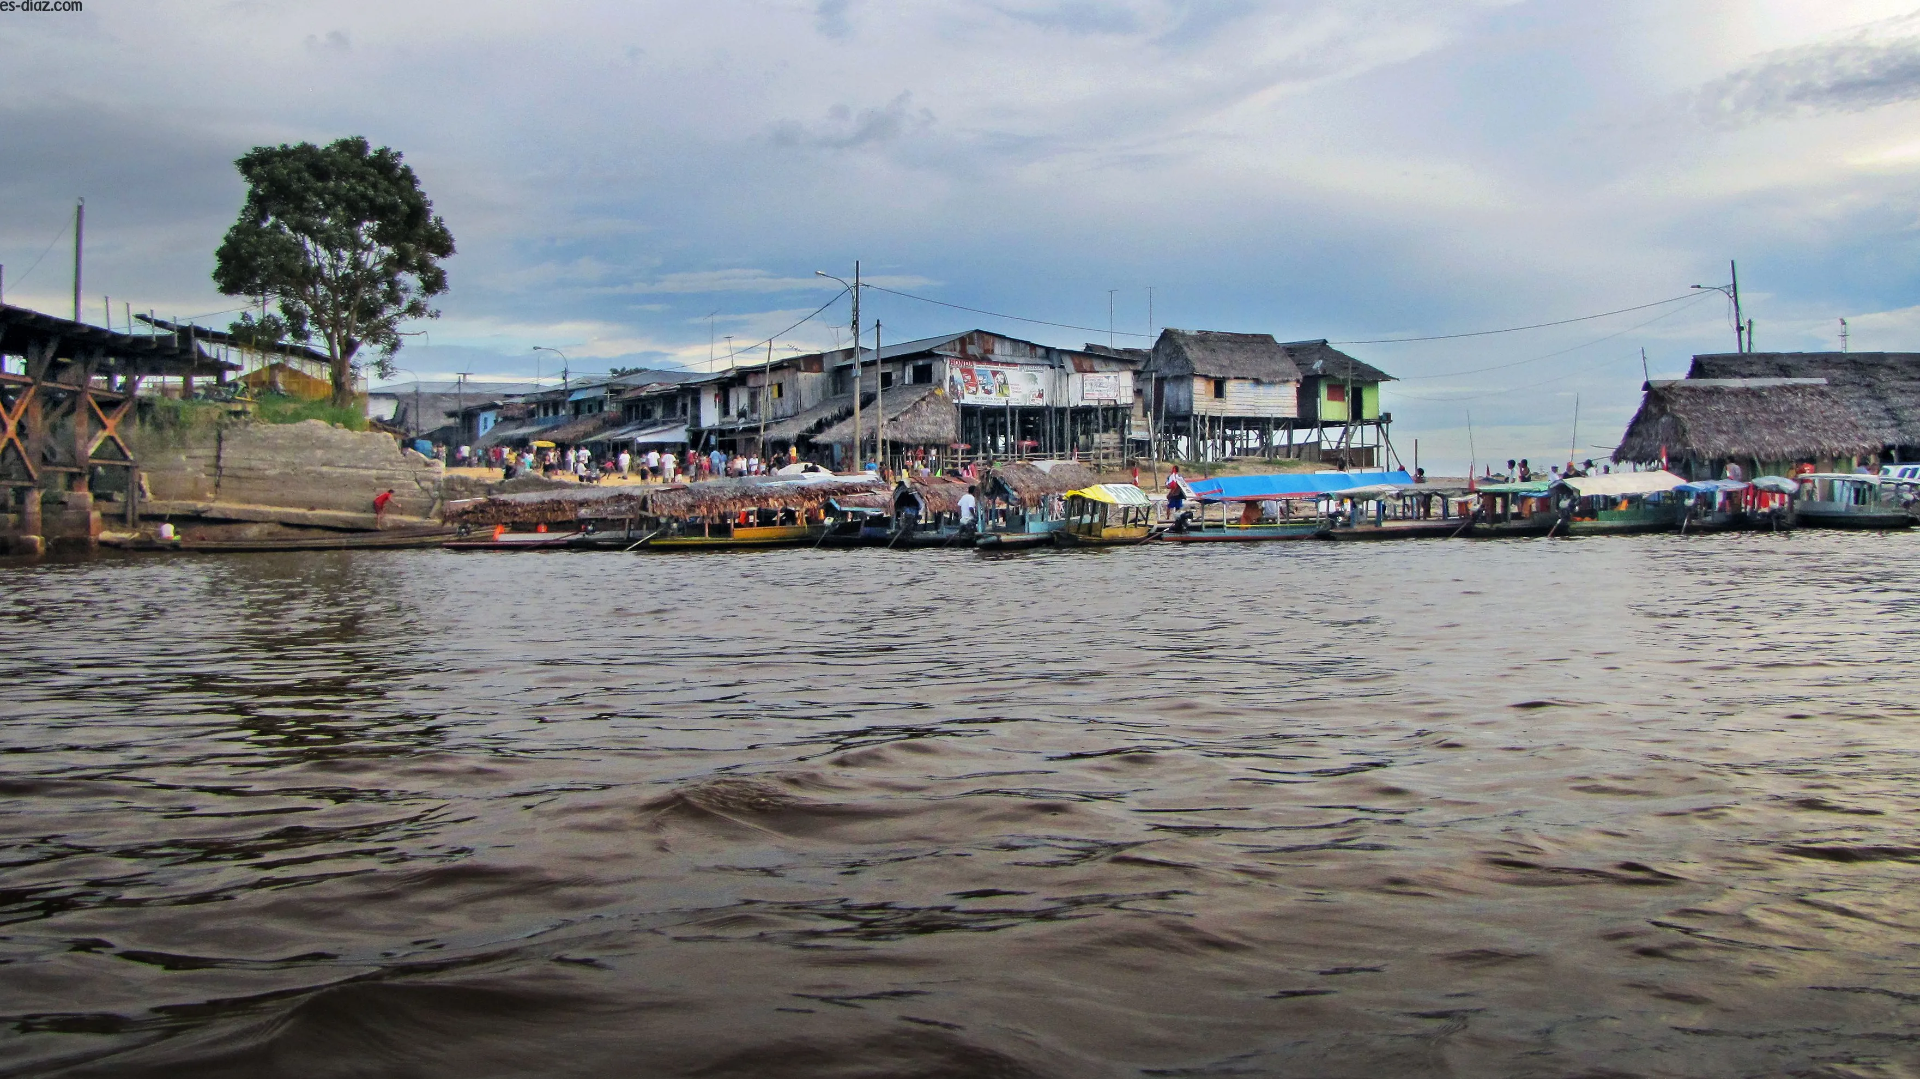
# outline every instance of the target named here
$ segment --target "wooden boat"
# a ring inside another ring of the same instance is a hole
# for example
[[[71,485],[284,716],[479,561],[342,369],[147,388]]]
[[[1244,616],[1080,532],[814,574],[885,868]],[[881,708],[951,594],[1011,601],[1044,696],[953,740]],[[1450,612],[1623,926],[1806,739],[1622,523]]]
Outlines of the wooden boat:
[[[1098,482],[1095,474],[1078,462],[1059,460],[1010,462],[990,469],[979,485],[979,534],[974,544],[983,549],[1013,550],[1054,544],[1053,533],[1063,525],[1066,493]]]
[[[667,523],[655,534],[643,540],[640,545],[650,550],[719,549],[810,545],[823,537],[824,526],[801,523],[766,525],[739,525],[729,521],[716,522],[693,520]]]
[[[124,550],[145,552],[176,551],[210,553],[249,553],[373,549],[414,549],[444,546],[456,538],[455,529],[431,528],[358,533],[228,540],[180,539],[168,540],[108,533],[101,536],[99,542],[103,546]]]
[[[1559,518],[1550,504],[1550,483],[1546,481],[1492,483],[1480,485],[1473,492],[1480,499],[1466,533],[1472,536],[1486,538],[1543,536],[1554,530]]]
[[[1154,529],[1151,522],[1152,503],[1144,491],[1132,484],[1096,484],[1070,492],[1065,497],[1065,516],[1060,528],[1050,534],[1056,544],[1063,546],[1092,546],[1138,544],[1148,539]]]
[[[1326,538],[1338,541],[1370,541],[1404,539],[1445,539],[1461,535],[1470,523],[1465,520],[1448,518],[1406,519],[1389,519],[1377,522],[1363,522],[1349,526],[1328,528],[1322,535]]]
[[[1898,478],[1865,474],[1809,473],[1794,477],[1800,489],[1793,508],[1796,523],[1809,528],[1866,530],[1896,530],[1911,527],[1914,522],[1909,507],[1913,502],[1914,482]]]
[[[1674,492],[1686,481],[1674,473],[1661,470],[1649,472],[1628,472],[1569,477],[1553,482],[1552,489],[1560,526],[1552,531],[1565,537],[1674,531],[1681,526],[1684,498]]]
[[[443,544],[447,549],[464,551],[487,550],[503,551],[554,550],[586,545],[585,540],[591,534],[581,530],[557,531],[513,531],[501,526],[489,531],[468,531],[447,540]]]
[[[1329,523],[1320,513],[1316,495],[1292,494],[1269,498],[1257,496],[1195,497],[1197,513],[1183,510],[1169,526],[1156,530],[1152,538],[1156,541],[1184,543],[1259,542],[1314,539],[1322,535]],[[1265,503],[1277,503],[1280,507],[1278,520],[1266,520],[1264,508]],[[1208,510],[1217,506],[1220,512],[1217,519],[1210,517]]]

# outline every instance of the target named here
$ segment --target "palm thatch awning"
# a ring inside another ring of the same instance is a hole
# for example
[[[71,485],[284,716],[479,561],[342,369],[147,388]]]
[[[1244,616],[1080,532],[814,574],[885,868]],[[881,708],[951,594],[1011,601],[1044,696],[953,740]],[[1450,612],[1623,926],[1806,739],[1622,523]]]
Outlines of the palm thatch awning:
[[[648,497],[657,493],[659,488],[603,488],[570,484],[561,489],[530,491],[449,502],[442,513],[445,523],[471,525],[522,524],[571,524],[582,520],[627,518],[646,514]]]
[[[811,510],[832,499],[868,492],[886,493],[886,486],[876,477],[847,477],[828,480],[805,481],[786,479],[750,478],[710,480],[657,491],[650,497],[649,508],[654,516],[681,518],[722,516],[749,510]]]
[[[923,516],[958,513],[960,500],[967,493],[970,483],[963,479],[935,477],[930,479],[908,481],[907,485],[912,494],[919,500]],[[896,508],[901,496],[896,494]]]
[[[1050,460],[1029,462],[1012,462],[994,467],[987,477],[983,490],[1029,509],[1037,507],[1048,497],[1092,486],[1098,482],[1098,478],[1092,471],[1076,462]]]
[[[1649,381],[1643,402],[1612,458],[1615,462],[1655,463],[1661,460],[1663,450],[1671,460],[1720,460],[1793,461],[1874,453],[1898,441],[1898,431],[1883,419],[1864,417],[1822,378],[1741,378]]]
[[[942,387],[933,385],[899,387],[885,391],[886,437],[889,442],[903,445],[947,447],[959,441],[958,410]],[[814,436],[814,442],[850,445],[852,441],[852,421],[850,417]],[[875,416],[865,415],[863,419],[862,441],[873,437],[877,424]]]

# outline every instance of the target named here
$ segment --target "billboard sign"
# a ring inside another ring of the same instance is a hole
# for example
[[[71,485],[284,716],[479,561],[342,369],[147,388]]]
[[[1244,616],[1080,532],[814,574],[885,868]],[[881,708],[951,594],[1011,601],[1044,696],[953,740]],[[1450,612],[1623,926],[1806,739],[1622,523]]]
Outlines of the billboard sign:
[[[991,364],[968,361],[948,361],[948,389],[950,397],[958,404],[1036,406],[1049,404],[1045,380],[1051,374],[1048,370],[1009,365]]]

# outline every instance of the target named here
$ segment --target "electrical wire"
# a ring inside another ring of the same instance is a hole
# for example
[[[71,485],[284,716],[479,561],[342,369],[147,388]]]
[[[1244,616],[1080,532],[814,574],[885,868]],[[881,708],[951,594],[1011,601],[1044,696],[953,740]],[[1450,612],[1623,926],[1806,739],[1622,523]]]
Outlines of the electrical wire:
[[[967,312],[1032,324],[1095,333],[1104,333],[1135,338],[1145,338],[1150,335],[1112,329],[1066,324],[1029,318],[964,306],[906,293],[876,285],[863,283],[862,287],[898,296]]]
[[[1538,382],[1465,396],[1428,397],[1392,390],[1394,395],[1431,403],[1448,403],[1473,400],[1512,393],[1554,383],[1614,361],[1605,359]],[[1495,370],[1555,357],[1586,348],[1646,327],[1687,310],[1690,305],[1668,311],[1646,322],[1565,349],[1509,364],[1480,370]],[[1703,294],[1696,293],[1695,298],[1704,298]],[[1454,374],[1467,374],[1480,372],[1457,372]],[[1423,377],[1443,377],[1439,376],[1418,376]]]
[[[1610,339],[1654,323],[1671,315],[1687,310],[1687,306],[1672,310],[1645,323],[1572,347],[1530,358],[1481,368],[1434,374],[1403,376],[1406,381],[1414,380],[1440,378],[1482,373],[1515,367],[1554,357]],[[1702,294],[1695,293],[1695,298],[1702,298]]]
[[[43,251],[20,277],[16,279],[15,284],[22,282],[33,273],[37,267],[52,249],[67,233],[71,225],[71,221],[61,227],[61,229]]]
[[[1493,335],[1572,324],[1655,307],[1699,297],[1702,293],[1691,291],[1687,294],[1655,302],[1593,315],[1536,324],[1492,330],[1445,335],[1336,341],[1327,342],[1333,345],[1346,345],[1440,341]]]
[[[743,353],[756,350],[769,345],[816,317],[837,302],[841,296],[848,294],[850,288],[843,287],[841,291],[810,313],[794,323],[765,340],[749,345],[739,347],[727,357],[731,368],[733,359]]]

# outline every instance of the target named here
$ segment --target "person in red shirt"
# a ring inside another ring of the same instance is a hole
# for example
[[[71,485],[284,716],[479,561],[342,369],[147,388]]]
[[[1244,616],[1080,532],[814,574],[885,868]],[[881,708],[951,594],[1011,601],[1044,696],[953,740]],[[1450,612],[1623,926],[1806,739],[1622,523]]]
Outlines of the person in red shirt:
[[[373,498],[374,515],[377,524],[395,495],[394,490],[389,489]]]

